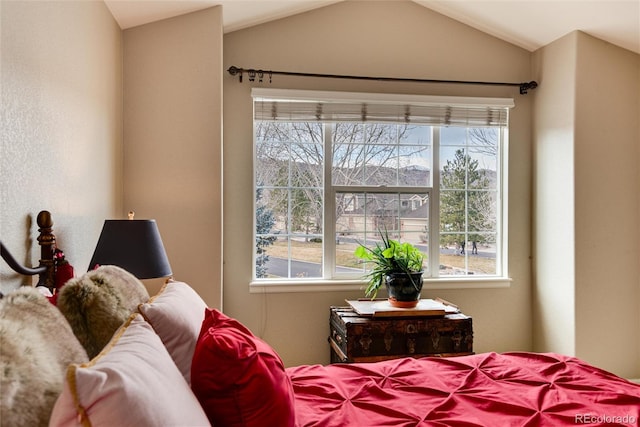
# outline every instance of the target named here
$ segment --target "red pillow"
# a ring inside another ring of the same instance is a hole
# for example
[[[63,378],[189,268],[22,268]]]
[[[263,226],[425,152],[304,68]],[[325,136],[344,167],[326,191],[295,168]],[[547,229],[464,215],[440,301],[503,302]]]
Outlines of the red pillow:
[[[286,427],[295,425],[294,400],[292,384],[285,372],[283,363],[277,354],[267,343],[256,337],[240,323],[217,310],[207,308],[195,350],[191,368],[191,387],[212,424],[229,427],[258,427],[271,426]]]

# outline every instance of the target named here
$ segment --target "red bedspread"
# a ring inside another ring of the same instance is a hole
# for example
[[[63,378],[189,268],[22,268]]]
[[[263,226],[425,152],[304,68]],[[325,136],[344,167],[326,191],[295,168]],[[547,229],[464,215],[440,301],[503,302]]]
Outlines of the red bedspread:
[[[510,426],[615,425],[638,426],[640,421],[640,386],[587,364],[579,359],[553,354],[515,353],[487,353],[455,358],[396,359],[385,362],[288,367],[287,372],[294,385],[297,426],[327,427],[332,426],[375,427],[382,426],[405,427],[430,426]]]

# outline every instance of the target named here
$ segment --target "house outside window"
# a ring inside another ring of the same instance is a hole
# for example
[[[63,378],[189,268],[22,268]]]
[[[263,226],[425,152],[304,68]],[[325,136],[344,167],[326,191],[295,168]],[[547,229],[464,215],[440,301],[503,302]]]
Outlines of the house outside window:
[[[415,96],[380,94],[253,89],[254,109],[254,157],[255,241],[254,284],[318,281],[336,281],[361,278],[368,268],[353,255],[358,244],[375,245],[382,230],[392,237],[416,245],[425,253],[424,276],[429,281],[450,278],[506,277],[506,158],[509,108],[513,106],[512,99]]]

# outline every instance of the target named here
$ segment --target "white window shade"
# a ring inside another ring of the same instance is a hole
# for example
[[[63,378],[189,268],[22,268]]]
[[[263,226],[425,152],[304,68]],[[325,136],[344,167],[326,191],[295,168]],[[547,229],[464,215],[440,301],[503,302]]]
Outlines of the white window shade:
[[[431,125],[496,126],[505,126],[508,122],[508,110],[514,106],[513,98],[485,98],[418,96],[387,94],[363,94],[348,92],[327,92],[253,88],[252,93],[254,100],[254,120],[292,121],[310,121],[333,122],[339,121],[358,122],[368,121],[377,122],[427,124]]]

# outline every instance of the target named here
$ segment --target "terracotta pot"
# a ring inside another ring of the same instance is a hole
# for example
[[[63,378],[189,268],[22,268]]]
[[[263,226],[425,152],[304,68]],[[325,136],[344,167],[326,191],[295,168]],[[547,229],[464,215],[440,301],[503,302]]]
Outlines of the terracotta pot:
[[[415,307],[420,299],[420,295],[423,283],[423,271],[409,274],[405,273],[395,273],[387,275],[385,279],[389,302],[393,307],[404,308],[411,308]]]

